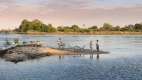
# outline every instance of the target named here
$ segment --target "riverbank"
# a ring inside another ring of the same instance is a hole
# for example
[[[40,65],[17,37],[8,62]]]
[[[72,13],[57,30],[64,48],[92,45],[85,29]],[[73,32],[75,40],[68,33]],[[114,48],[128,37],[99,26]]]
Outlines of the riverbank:
[[[142,32],[129,32],[115,31],[99,31],[97,32],[83,32],[85,33],[77,32],[55,32],[51,33],[43,32],[14,32],[17,34],[21,34],[34,35],[142,35]]]

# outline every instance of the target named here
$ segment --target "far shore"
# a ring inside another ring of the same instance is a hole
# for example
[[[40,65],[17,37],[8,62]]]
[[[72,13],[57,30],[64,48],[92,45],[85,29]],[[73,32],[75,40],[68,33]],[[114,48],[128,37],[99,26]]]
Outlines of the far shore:
[[[50,33],[44,32],[11,32],[17,34],[21,34],[34,35],[142,35],[142,32],[129,32],[115,31],[101,31],[97,32],[83,32],[85,33],[77,32],[54,32]]]

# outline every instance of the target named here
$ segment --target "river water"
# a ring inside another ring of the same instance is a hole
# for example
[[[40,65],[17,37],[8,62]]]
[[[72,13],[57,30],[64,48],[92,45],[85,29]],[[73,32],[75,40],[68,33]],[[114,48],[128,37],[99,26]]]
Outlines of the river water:
[[[41,41],[44,46],[53,47],[57,47],[57,41],[60,36],[65,43],[66,43],[66,47],[79,46],[85,46],[85,48],[89,48],[89,41],[92,40],[94,41],[99,40],[100,48],[101,50],[111,52],[108,54],[104,54],[99,56],[99,59],[97,59],[95,54],[92,58],[90,55],[76,56],[64,56],[60,57],[58,56],[54,56],[46,57],[38,59],[25,61],[24,62],[20,62],[16,64],[11,62],[4,61],[3,59],[0,59],[0,80],[142,80],[142,36],[140,35],[129,35],[131,36],[125,35],[97,35],[93,36],[89,35],[82,35],[78,36],[68,35],[35,35],[37,36],[31,35],[21,35],[13,34],[7,35],[1,34],[0,37],[0,47],[2,48],[5,41],[5,39],[7,39],[11,41],[15,38],[19,38],[21,42],[22,41],[28,41],[26,42],[33,41]],[[95,47],[95,43],[93,47],[94,49]]]

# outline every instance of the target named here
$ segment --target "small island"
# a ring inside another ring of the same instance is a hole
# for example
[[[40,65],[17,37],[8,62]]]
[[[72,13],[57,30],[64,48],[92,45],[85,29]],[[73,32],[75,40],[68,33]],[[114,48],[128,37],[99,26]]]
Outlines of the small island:
[[[16,63],[22,61],[28,60],[35,59],[47,56],[53,56],[58,55],[56,56],[71,55],[82,55],[91,54],[89,49],[84,49],[76,48],[78,49],[74,48],[68,48],[62,49],[54,48],[40,47],[42,46],[38,47],[37,45],[32,46],[30,45],[31,46],[27,45],[21,45],[19,46],[11,47],[4,50],[0,50],[0,57],[1,57],[7,61],[15,62]],[[94,50],[93,53],[94,54],[107,54],[110,52],[100,51],[98,52]]]

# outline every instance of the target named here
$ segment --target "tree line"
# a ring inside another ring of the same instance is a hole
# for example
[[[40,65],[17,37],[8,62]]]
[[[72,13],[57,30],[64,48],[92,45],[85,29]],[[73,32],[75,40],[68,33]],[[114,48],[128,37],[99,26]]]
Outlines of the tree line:
[[[29,20],[24,19],[21,23],[19,27],[20,28],[15,29],[15,31],[22,32],[35,32],[33,31],[38,32],[82,32],[80,33],[86,32],[90,32],[105,31],[122,31],[137,32],[142,32],[142,23],[137,23],[133,25],[131,24],[127,25],[123,27],[118,26],[114,26],[108,23],[104,23],[102,27],[99,27],[95,25],[96,26],[86,27],[88,28],[84,27],[86,28],[82,27],[77,26],[79,25],[65,26],[59,26],[56,28],[51,25],[53,24],[48,24],[48,25],[43,23],[39,20],[36,20],[38,19],[31,21],[27,21]]]

